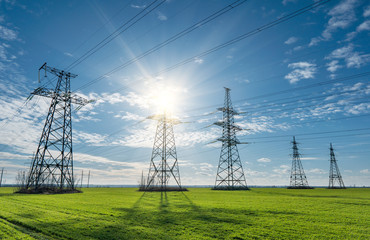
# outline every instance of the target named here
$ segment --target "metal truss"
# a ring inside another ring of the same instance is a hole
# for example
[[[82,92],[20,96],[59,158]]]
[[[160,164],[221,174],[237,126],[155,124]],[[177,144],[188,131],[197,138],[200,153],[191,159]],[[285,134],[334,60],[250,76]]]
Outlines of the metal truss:
[[[304,171],[302,163],[300,159],[300,155],[298,151],[297,143],[295,139],[295,137],[293,137],[293,142],[292,140],[293,148],[292,146],[293,152],[293,156],[291,172],[290,179],[290,186],[287,188],[310,188]]]
[[[76,77],[77,75],[50,67],[45,64],[38,71],[43,70],[50,73],[57,76],[58,80],[55,89],[48,89],[41,87],[36,89],[31,93],[31,97],[37,95],[52,98],[36,153],[33,158],[27,180],[26,189],[35,190],[46,188],[71,189],[75,189],[73,173],[72,135],[71,103],[81,106],[81,107],[91,102],[72,94],[70,90],[70,79]]]
[[[175,124],[181,123],[175,119],[169,118],[165,112],[164,114],[151,116],[149,119],[157,120],[158,121],[155,138],[153,146],[151,159],[149,171],[147,180],[145,186],[142,190],[149,191],[160,191],[183,190],[187,190],[181,187],[180,175],[179,171],[176,148],[173,127],[174,123]]]
[[[330,164],[329,183],[329,187],[327,188],[345,188],[345,186],[337,164],[337,161],[335,157],[334,150],[331,143],[330,144]]]
[[[217,109],[223,112],[223,119],[213,124],[223,127],[222,137],[217,140],[222,142],[222,146],[220,156],[214,189],[223,189],[227,190],[242,189],[248,189],[238,150],[237,145],[242,143],[238,140],[236,136],[236,132],[242,130],[241,128],[234,124],[234,116],[239,114],[233,109],[231,100],[230,95],[230,89],[225,87],[225,94],[224,107]]]

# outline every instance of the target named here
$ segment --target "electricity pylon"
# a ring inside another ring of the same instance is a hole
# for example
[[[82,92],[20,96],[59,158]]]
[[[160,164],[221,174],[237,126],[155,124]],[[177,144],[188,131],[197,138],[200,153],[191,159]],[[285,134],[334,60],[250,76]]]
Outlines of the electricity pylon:
[[[214,190],[239,190],[248,190],[248,189],[244,173],[237,146],[239,144],[243,144],[236,138],[236,132],[242,130],[239,126],[235,125],[234,120],[234,116],[239,114],[233,108],[230,96],[230,89],[225,87],[225,94],[224,107],[217,109],[223,112],[223,119],[213,124],[223,127],[222,137],[217,140],[222,142],[222,146],[220,156],[216,178],[215,183]]]
[[[330,143],[330,164],[329,183],[329,187],[327,188],[345,188],[345,186],[337,164],[337,161],[335,157],[334,150],[332,146],[332,143]],[[335,186],[336,184],[336,183],[340,186]]]
[[[308,183],[303,167],[302,163],[300,159],[300,155],[298,151],[297,143],[295,139],[295,137],[293,137],[293,142],[292,140],[293,148],[292,146],[293,152],[293,156],[291,172],[290,179],[290,184],[289,189],[310,189],[313,188],[309,186]]]
[[[0,188],[2,186],[2,182],[3,176],[4,168],[1,169],[0,180]]]
[[[178,120],[168,117],[166,113],[163,114],[155,115],[147,118],[158,121],[157,125],[155,138],[153,146],[148,178],[144,187],[141,187],[140,190],[147,191],[186,191],[186,189],[181,186],[180,176],[178,164],[176,148],[174,134],[173,125],[181,123]]]
[[[39,78],[40,76],[40,71],[44,69],[45,75],[48,72],[58,77],[55,89],[49,89],[42,87],[35,89],[31,94],[29,100],[35,95],[47,97],[52,99],[38,146],[36,153],[34,156],[28,175],[25,191],[37,192],[41,192],[46,189],[52,189],[60,191],[70,190],[74,190],[75,186],[73,171],[72,136],[71,104],[78,104],[79,108],[91,102],[85,99],[72,94],[70,90],[70,79],[76,77],[77,75],[48,66],[45,62],[39,69]]]

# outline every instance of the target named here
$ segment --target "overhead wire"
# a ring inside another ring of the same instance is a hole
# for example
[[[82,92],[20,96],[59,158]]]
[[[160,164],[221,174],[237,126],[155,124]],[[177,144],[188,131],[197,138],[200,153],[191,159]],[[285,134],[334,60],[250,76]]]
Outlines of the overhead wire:
[[[73,68],[82,62],[102,48],[112,41],[122,33],[128,30],[129,29],[146,16],[164,3],[167,0],[158,1],[160,0],[155,0],[147,6],[134,16],[115,30],[115,31],[106,37],[93,47],[73,62],[64,69],[69,70]],[[153,7],[152,6],[159,1],[159,3]]]
[[[184,36],[212,21],[228,12],[246,2],[248,0],[238,0],[234,2],[219,10],[194,24],[187,28],[174,35],[166,40],[149,49],[143,53],[135,57],[116,67],[108,72],[76,89],[76,90],[80,90],[85,88],[104,79],[108,76],[136,62],[154,52],[155,52],[164,47]]]

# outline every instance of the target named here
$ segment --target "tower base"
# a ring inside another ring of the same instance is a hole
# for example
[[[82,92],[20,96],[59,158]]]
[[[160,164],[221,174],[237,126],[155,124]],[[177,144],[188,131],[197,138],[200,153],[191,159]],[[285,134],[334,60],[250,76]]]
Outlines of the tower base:
[[[185,188],[181,187],[164,187],[166,188],[154,186],[152,187],[140,187],[138,191],[153,192],[161,192],[178,191],[189,191]]]
[[[251,189],[246,186],[216,186],[218,187],[214,187],[210,190],[232,190],[230,191],[239,190],[249,190]]]
[[[30,194],[59,194],[76,193],[82,193],[82,191],[81,190],[73,189],[62,189],[58,188],[42,187],[44,188],[32,189],[27,189],[23,188],[16,191],[13,193]]]
[[[315,189],[313,187],[307,186],[291,186],[287,187],[287,189]]]

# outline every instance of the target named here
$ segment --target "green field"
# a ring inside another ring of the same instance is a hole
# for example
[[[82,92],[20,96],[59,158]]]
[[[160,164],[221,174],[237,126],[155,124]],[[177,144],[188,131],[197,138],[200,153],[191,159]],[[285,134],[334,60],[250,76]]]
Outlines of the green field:
[[[142,193],[133,188],[97,188],[83,189],[84,193],[78,194],[50,195],[33,195],[13,194],[11,188],[0,188],[0,239],[295,239],[370,239],[370,189],[352,189],[332,190],[324,189],[302,190],[272,189],[255,188],[250,191],[213,191],[209,189],[197,188],[192,188],[187,192],[170,192],[166,193],[154,192]]]

